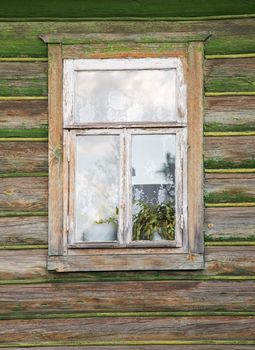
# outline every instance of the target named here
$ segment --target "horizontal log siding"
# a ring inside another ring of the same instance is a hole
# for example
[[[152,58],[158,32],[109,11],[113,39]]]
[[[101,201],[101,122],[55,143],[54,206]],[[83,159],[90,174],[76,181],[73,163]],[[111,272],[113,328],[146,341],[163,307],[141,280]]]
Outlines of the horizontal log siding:
[[[207,60],[205,67],[206,78],[205,79],[205,92],[251,92],[255,90],[255,75],[254,71],[255,63],[255,57],[253,58],[223,59]],[[47,96],[47,62],[0,62],[0,96]]]
[[[14,286],[10,285],[1,286],[0,299],[1,314],[0,319],[31,318],[54,318],[54,313],[58,318],[63,314],[81,314],[107,312],[168,312],[188,312],[223,312],[255,312],[255,295],[254,282],[250,281],[172,281],[164,281],[144,282],[98,282],[84,283],[80,282],[66,283],[22,284]]]
[[[254,317],[249,316],[254,307],[255,246],[230,246],[234,242],[255,241],[255,207],[205,208],[205,240],[211,242],[229,242],[229,246],[206,247],[205,257],[206,261],[205,270],[189,272],[166,272],[64,273],[48,273],[46,267],[47,249],[15,249],[20,248],[39,248],[47,243],[47,142],[9,142],[8,138],[47,138],[47,62],[18,62],[1,61],[0,67],[0,137],[6,140],[0,143],[0,165],[1,169],[0,202],[1,214],[7,213],[13,217],[0,217],[0,247],[5,249],[0,249],[0,285],[1,329],[0,333],[1,347],[17,344],[43,344],[43,349],[56,350],[48,342],[61,342],[61,349],[68,349],[63,345],[72,341],[74,345],[111,341],[116,342],[141,342],[136,346],[116,346],[121,349],[217,350],[219,345],[210,345],[215,339],[233,345],[220,345],[221,350],[251,350],[255,345],[241,345],[254,338]],[[94,22],[30,22],[0,23],[0,57],[47,57],[46,45],[37,37],[44,33],[55,32],[82,33],[99,31],[99,26]],[[212,35],[205,48],[206,55],[255,53],[255,23],[253,18],[218,21],[170,22],[168,31],[210,31]],[[205,131],[255,131],[255,96],[215,96],[205,98]],[[206,75],[205,86],[206,92],[251,93],[255,92],[254,57],[207,59],[205,67]],[[221,137],[204,137],[205,168],[210,169],[255,168],[254,154],[255,136],[225,136]],[[205,177],[205,188],[206,200],[212,203],[254,201],[254,174],[225,174],[207,173]],[[100,22],[100,32],[124,31],[133,33],[151,31],[151,23],[146,22]],[[112,317],[85,317],[88,312],[113,312]],[[164,22],[154,22],[155,31],[166,31]],[[158,342],[165,341],[179,343],[175,345],[149,345],[150,341]],[[197,341],[205,345],[180,345],[182,341]],[[147,317],[146,312],[177,313]],[[117,315],[121,312],[141,312],[140,316]],[[92,346],[94,350],[110,349],[114,347],[96,347]],[[16,216],[26,214],[30,216]]]
[[[191,277],[196,276],[211,276],[232,275],[253,276],[255,273],[255,247],[251,246],[241,247],[231,246],[227,247],[206,247],[205,256],[206,261],[205,270],[201,271],[187,272],[175,272],[171,271],[167,273],[168,279],[174,276],[183,276],[184,279],[187,275]],[[47,272],[46,266],[47,250],[33,249],[28,250],[0,250],[0,280],[23,279],[33,279],[52,276],[52,274]],[[120,275],[132,280],[132,275],[136,279],[142,279],[148,274],[140,273],[137,276],[135,272],[128,274],[112,273],[110,280],[116,278]],[[107,278],[107,272],[103,274],[98,274],[104,278]],[[60,278],[61,276],[60,272],[54,276]],[[88,272],[84,274],[80,276],[90,276]],[[67,277],[72,274],[64,274],[61,275]],[[164,273],[159,273],[159,276],[165,276]],[[98,276],[96,274],[92,274],[91,276]]]
[[[219,97],[206,97],[205,102],[205,113],[204,130],[207,131],[255,131],[255,96],[221,96]]]
[[[83,21],[75,22],[67,22],[63,20],[59,22],[20,22],[12,23],[10,22],[0,23],[0,53],[2,57],[47,57],[47,47],[38,37],[43,34],[53,33],[81,33],[104,32],[130,32],[130,33],[151,31],[151,23],[147,21],[131,22],[124,21],[112,22],[103,21],[99,24],[93,21],[87,22]],[[186,32],[195,32],[206,31],[212,33],[212,38],[206,43],[205,54],[223,54],[250,53],[255,52],[254,42],[255,38],[254,29],[254,18],[249,19],[217,21],[175,22],[169,22],[169,23],[157,21],[153,22],[153,28],[155,31]]]
[[[214,350],[219,349],[214,345],[193,345],[192,346],[192,342],[189,342],[189,345],[179,345],[184,343],[176,342],[177,344],[173,346],[173,342],[168,342],[168,346],[161,343],[160,341],[161,345],[153,345],[146,342],[139,341],[132,344],[137,343],[137,345],[123,345],[117,344],[115,347],[119,350]],[[77,343],[70,344],[69,341],[70,346],[67,346],[68,342],[58,342],[58,345],[54,346],[46,346],[50,343],[41,342],[39,346],[36,343],[36,350],[59,350],[61,344],[61,350],[73,350],[73,346],[77,347]],[[238,342],[238,341],[232,343],[236,345],[225,345],[223,340],[222,342],[218,342],[221,350],[254,350],[254,345],[242,345],[242,341]],[[78,347],[78,349],[87,350],[113,350],[113,346],[102,345],[96,346],[92,345],[92,346],[87,345],[83,346],[82,345]],[[23,342],[23,347],[29,350],[34,350],[34,347],[29,347],[33,345],[26,343],[25,345]],[[1,346],[1,350],[9,350],[11,347],[5,347],[6,345]],[[12,345],[12,350],[17,350],[21,347],[16,347]],[[208,341],[203,343],[207,344],[211,343]],[[217,344],[217,342],[211,342],[213,344]],[[140,344],[147,344],[145,345],[138,345]],[[229,340],[228,344],[231,343]],[[193,342],[194,344],[198,342]]]
[[[53,341],[61,340],[66,341],[80,341],[96,343],[106,341],[118,342],[133,341],[137,339],[141,341],[198,340],[212,340],[216,339],[227,340],[235,339],[244,340],[254,340],[255,317],[215,317],[183,317],[179,318],[173,317],[116,317],[108,318],[104,317],[98,318],[70,318],[50,320],[9,320],[1,322],[0,338],[1,344],[8,343],[22,342],[25,338],[27,342]]]

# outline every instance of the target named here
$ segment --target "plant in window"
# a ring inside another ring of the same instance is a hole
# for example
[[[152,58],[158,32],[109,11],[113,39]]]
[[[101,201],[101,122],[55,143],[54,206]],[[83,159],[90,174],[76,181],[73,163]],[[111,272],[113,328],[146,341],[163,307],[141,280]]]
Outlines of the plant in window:
[[[165,203],[156,204],[156,205],[146,203],[142,201],[138,201],[136,206],[140,207],[140,211],[133,216],[133,240],[153,240],[157,239],[170,240],[174,240],[175,228],[175,211],[172,203],[169,201]]]

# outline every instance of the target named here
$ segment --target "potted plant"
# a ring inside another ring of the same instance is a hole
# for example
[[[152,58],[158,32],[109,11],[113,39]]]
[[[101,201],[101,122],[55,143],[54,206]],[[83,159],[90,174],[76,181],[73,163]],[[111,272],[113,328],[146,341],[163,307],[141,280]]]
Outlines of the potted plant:
[[[155,204],[156,205],[146,203],[142,201],[135,202],[140,209],[133,217],[133,240],[156,240],[160,239],[167,240],[173,240],[175,232],[175,211],[172,203],[169,201],[165,203]]]

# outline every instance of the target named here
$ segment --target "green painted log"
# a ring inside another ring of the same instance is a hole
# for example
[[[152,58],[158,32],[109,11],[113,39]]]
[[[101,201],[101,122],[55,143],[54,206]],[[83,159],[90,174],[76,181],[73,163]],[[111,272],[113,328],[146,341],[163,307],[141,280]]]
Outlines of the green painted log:
[[[138,3],[131,0],[122,0],[121,2],[114,0],[109,0],[106,7],[104,0],[76,0],[74,4],[67,0],[54,0],[54,3],[50,0],[38,0],[35,4],[28,0],[23,0],[22,3],[17,0],[10,0],[2,4],[1,9],[1,18],[20,18],[24,17],[31,18],[37,17],[58,18],[90,18],[97,17],[101,18],[114,17],[181,17],[218,16],[232,16],[247,15],[255,13],[255,9],[253,0],[247,0],[244,2],[240,0],[226,0],[223,2],[220,0],[216,0],[212,3],[199,0],[194,0],[192,3],[188,0],[181,1],[175,0],[170,2],[167,0],[140,0]]]
[[[236,21],[208,21],[186,22],[178,22],[154,21],[152,25],[149,21],[133,22],[124,21],[118,22],[107,22],[103,21],[99,22],[92,21],[84,22],[65,22],[64,20],[59,22],[19,22],[15,23],[9,22],[0,23],[0,57],[43,57],[47,58],[47,47],[39,38],[40,35],[51,33],[84,33],[107,32],[141,33],[154,31],[157,32],[197,32],[206,31],[212,33],[212,37],[206,42],[205,54],[240,54],[255,53],[255,24],[253,19],[247,19]]]

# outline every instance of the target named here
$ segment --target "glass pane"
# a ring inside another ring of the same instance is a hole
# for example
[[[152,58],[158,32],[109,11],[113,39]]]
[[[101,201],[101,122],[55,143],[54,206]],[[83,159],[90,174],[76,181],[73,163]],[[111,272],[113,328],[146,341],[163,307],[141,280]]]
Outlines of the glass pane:
[[[172,121],[176,120],[177,111],[176,100],[176,69],[156,69],[154,70],[126,70],[104,71],[80,71],[76,72],[75,92],[75,121],[79,123],[100,122],[140,122],[149,121],[153,122],[162,121]]]
[[[175,213],[174,209],[175,199],[175,158],[176,152],[175,139],[175,135],[157,135],[136,135],[132,137],[132,182],[133,204],[132,212],[133,218],[133,240],[174,240],[175,218]]]
[[[107,135],[86,136],[77,136],[76,147],[75,192],[76,210],[75,208],[76,218],[76,241],[94,242],[117,241],[118,216],[119,196],[119,136]]]

